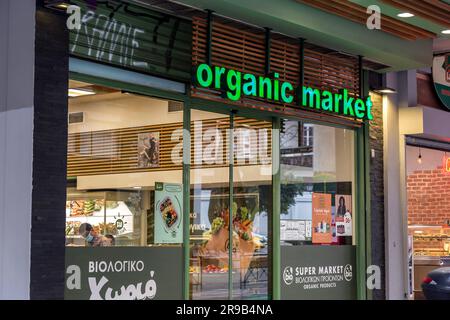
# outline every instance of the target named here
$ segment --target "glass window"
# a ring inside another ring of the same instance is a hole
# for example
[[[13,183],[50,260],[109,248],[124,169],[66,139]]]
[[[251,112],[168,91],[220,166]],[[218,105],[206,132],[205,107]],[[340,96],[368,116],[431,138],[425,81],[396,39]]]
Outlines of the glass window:
[[[191,175],[191,224],[190,245],[191,249],[190,264],[190,293],[192,299],[228,299],[231,291],[233,299],[267,299],[269,295],[269,218],[271,214],[272,203],[271,123],[254,119],[239,117],[234,118],[233,140],[234,164],[232,175],[233,184],[231,186],[229,145],[230,137],[230,116],[197,110],[192,110],[191,116],[192,120],[193,157]],[[230,200],[230,189],[234,191]],[[230,228],[233,236],[230,242]],[[230,264],[230,245],[232,251]],[[230,207],[233,214],[230,219]]]
[[[67,161],[68,181],[66,209],[66,245],[71,246],[144,246],[158,244],[181,244],[182,240],[181,229],[182,199],[180,195],[182,179],[182,143],[183,113],[182,104],[178,103],[175,111],[169,107],[175,105],[169,101],[130,93],[103,86],[71,80],[69,84],[68,153]],[[161,189],[155,190],[158,183],[165,183]],[[167,184],[170,188],[172,194],[164,189]]]
[[[282,245],[321,244],[354,244],[354,220],[355,216],[354,181],[355,168],[354,163],[354,131],[350,130],[308,123],[285,120],[285,130],[281,135],[281,214],[280,221]],[[301,139],[297,136],[301,134]]]
[[[303,146],[312,146],[313,144],[313,125],[311,124],[304,124],[303,127]]]

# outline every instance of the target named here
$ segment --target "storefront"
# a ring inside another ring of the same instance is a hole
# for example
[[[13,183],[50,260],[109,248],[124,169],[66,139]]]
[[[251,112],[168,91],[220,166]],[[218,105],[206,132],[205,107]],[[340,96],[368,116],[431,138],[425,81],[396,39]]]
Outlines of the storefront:
[[[368,135],[369,120],[373,120],[372,101],[365,88],[362,58],[336,52],[265,29],[199,11],[189,20],[130,4],[112,6],[98,2],[94,5],[81,1],[72,1],[82,8],[81,29],[70,31],[69,121],[68,128],[66,224],[66,299],[366,299],[365,269],[370,262],[370,240]]]
[[[424,299],[421,285],[429,272],[442,266],[450,266],[450,216],[449,212],[450,206],[447,195],[450,189],[450,145],[410,137],[407,142],[406,153],[408,225],[408,250],[410,257],[410,299]]]

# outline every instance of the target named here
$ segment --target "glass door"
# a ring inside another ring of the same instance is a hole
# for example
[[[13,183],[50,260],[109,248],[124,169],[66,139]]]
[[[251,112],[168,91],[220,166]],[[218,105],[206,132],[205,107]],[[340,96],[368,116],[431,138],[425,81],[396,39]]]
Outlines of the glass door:
[[[269,299],[270,268],[269,231],[269,223],[272,212],[272,175],[271,138],[272,122],[236,116],[234,120],[234,146],[234,162],[232,179],[233,185],[232,191],[233,233],[233,243],[234,247],[232,256],[233,264],[233,277],[232,295],[233,299]]]
[[[190,299],[267,299],[269,291],[269,224],[272,205],[271,122],[237,116],[233,114],[221,114],[192,109],[191,114],[191,150],[190,195],[191,199],[190,248]]]

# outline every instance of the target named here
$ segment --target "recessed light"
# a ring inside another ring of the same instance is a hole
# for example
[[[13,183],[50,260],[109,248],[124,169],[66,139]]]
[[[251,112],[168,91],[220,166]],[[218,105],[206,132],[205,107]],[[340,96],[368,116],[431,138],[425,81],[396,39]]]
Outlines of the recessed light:
[[[69,97],[77,97],[89,95],[94,95],[95,93],[96,92],[80,89],[69,89],[68,93]]]
[[[441,31],[442,34],[450,34],[450,29],[445,30]]]
[[[414,14],[412,14],[408,12],[403,12],[405,13],[401,13],[397,14],[397,16],[403,18],[407,18],[414,17]]]

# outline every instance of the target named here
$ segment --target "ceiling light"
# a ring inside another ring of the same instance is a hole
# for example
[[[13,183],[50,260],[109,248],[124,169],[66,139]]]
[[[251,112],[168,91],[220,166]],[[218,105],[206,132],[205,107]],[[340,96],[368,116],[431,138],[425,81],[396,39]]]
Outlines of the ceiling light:
[[[95,93],[95,92],[87,90],[81,89],[69,89],[68,93],[69,97],[77,97],[89,95],[94,95]]]
[[[374,91],[381,94],[385,94],[396,93],[396,90],[392,88],[386,87],[382,87],[380,88],[374,89]]]
[[[45,7],[56,10],[61,11],[66,11],[70,4],[68,1],[54,0],[46,0],[45,3]]]
[[[407,18],[414,17],[414,14],[412,14],[408,12],[403,12],[405,13],[401,13],[397,14],[397,16],[403,18]]]
[[[422,159],[421,150],[419,146],[419,154],[417,160],[417,161],[420,165],[422,163]]]
[[[442,34],[450,34],[450,29],[445,30],[441,31]]]

